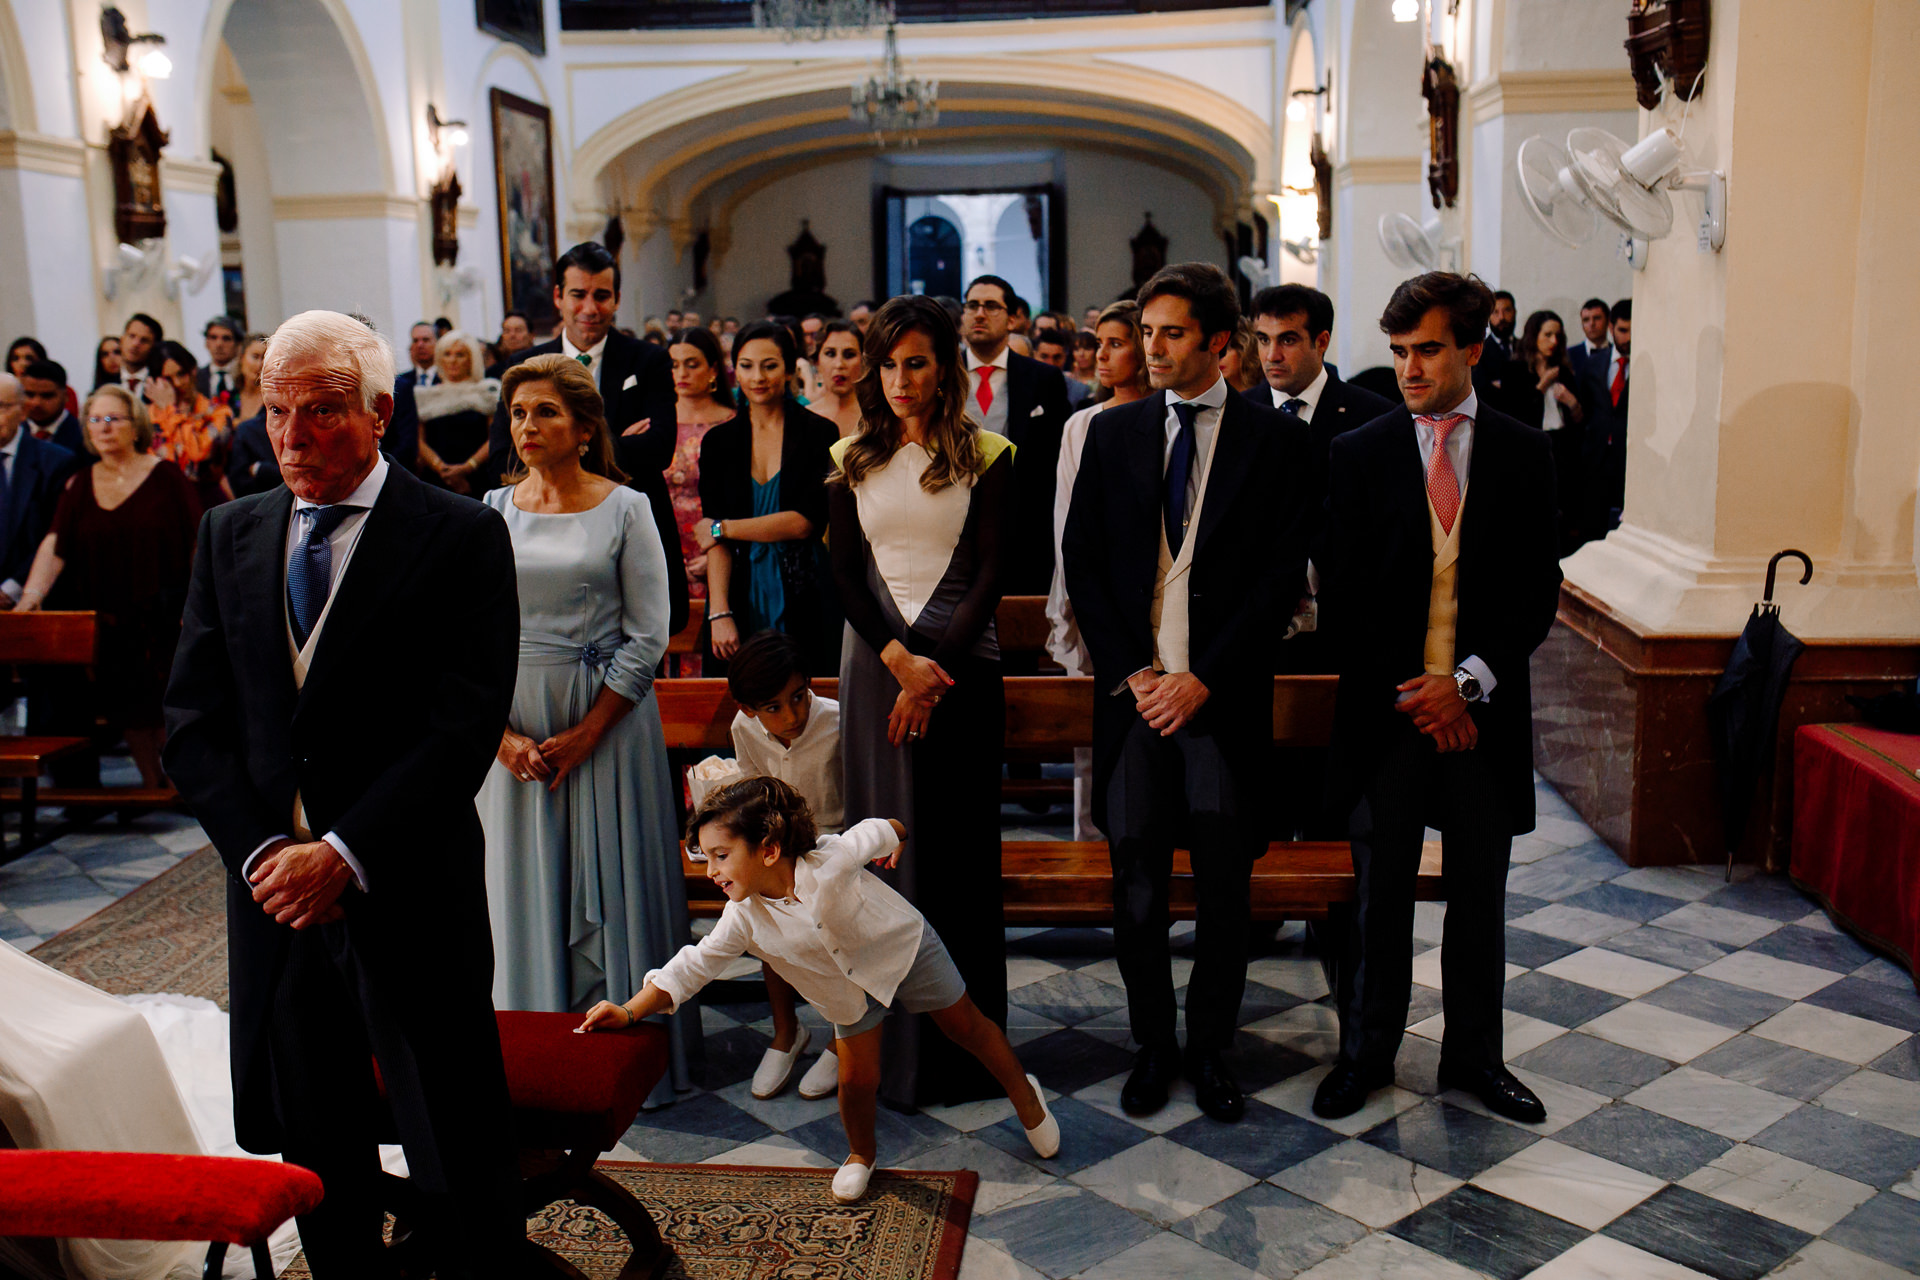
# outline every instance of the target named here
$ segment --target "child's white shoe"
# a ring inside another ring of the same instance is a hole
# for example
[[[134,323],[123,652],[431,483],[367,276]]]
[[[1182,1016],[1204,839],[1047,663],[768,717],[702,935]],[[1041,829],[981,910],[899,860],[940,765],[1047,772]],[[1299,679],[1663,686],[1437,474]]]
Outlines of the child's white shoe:
[[[837,1171],[832,1181],[832,1193],[836,1201],[845,1204],[857,1203],[865,1196],[873,1168],[850,1157]]]
[[[830,1049],[820,1056],[815,1063],[803,1076],[798,1087],[799,1097],[808,1100],[817,1100],[831,1096],[838,1090],[838,1060],[835,1052]]]
[[[783,1052],[769,1047],[765,1052],[752,1078],[750,1090],[753,1097],[762,1100],[774,1097],[785,1088],[800,1057],[807,1047],[810,1039],[810,1030],[803,1025],[798,1029],[792,1049]]]
[[[1044,1159],[1050,1159],[1057,1155],[1060,1149],[1060,1129],[1056,1119],[1047,1105],[1039,1081],[1029,1073],[1026,1078],[1043,1110],[1043,1118],[1039,1124],[1025,1130],[1026,1137],[1036,1153]]]

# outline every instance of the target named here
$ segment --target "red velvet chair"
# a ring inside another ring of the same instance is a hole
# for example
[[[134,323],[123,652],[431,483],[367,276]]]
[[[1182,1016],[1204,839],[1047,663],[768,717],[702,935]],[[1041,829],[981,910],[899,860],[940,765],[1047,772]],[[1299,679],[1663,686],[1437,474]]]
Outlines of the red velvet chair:
[[[207,1280],[220,1276],[229,1244],[251,1247],[257,1276],[274,1276],[267,1240],[288,1219],[314,1210],[324,1197],[320,1178],[304,1168],[268,1160],[138,1153],[0,1149],[0,1236],[211,1242],[202,1273]]]
[[[501,1010],[497,1016],[512,1111],[511,1137],[519,1157],[525,1214],[531,1215],[564,1198],[598,1209],[625,1231],[634,1251],[620,1273],[620,1280],[639,1280],[660,1275],[672,1257],[646,1208],[617,1182],[594,1168],[597,1158],[619,1141],[668,1067],[668,1036],[665,1028],[647,1023],[620,1030],[575,1034],[581,1015]],[[424,1274],[431,1259],[411,1257],[416,1240],[400,1246],[402,1266]],[[554,1273],[572,1277],[580,1273],[555,1253],[537,1249]],[[406,1192],[395,1188],[395,1214],[405,1216]]]

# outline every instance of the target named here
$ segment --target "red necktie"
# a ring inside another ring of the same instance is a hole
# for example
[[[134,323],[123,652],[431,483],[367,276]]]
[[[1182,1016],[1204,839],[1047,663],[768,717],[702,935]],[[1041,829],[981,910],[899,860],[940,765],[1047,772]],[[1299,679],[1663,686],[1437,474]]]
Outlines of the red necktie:
[[[1627,375],[1627,365],[1630,357],[1623,353],[1620,357],[1615,369],[1610,386],[1611,404],[1617,408],[1624,393]]]
[[[36,428],[33,433],[36,438],[42,441],[51,441],[53,434],[51,430]]]
[[[1417,420],[1431,427],[1434,432],[1434,442],[1426,477],[1428,496],[1444,532],[1451,534],[1461,501],[1457,476],[1446,451],[1447,440],[1454,430],[1470,420],[1463,415],[1449,414],[1438,416],[1421,415]]]
[[[993,372],[993,366],[984,365],[977,367],[978,381],[975,397],[983,415],[989,412],[994,396],[991,384],[991,376]]]

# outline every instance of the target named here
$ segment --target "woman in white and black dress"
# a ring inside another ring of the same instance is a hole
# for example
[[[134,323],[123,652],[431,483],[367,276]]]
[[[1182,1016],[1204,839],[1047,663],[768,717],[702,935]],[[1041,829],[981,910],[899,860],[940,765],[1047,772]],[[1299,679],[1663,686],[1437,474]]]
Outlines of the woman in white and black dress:
[[[894,298],[874,313],[865,340],[865,372],[857,388],[863,418],[859,434],[835,442],[828,493],[834,574],[847,620],[840,670],[841,726],[846,821],[898,817],[912,833],[894,876],[896,885],[943,938],[980,1011],[1005,1026],[1006,988],[998,813],[1005,707],[994,621],[1010,509],[1013,447],[1004,437],[978,429],[966,416],[968,384],[954,321],[939,303],[918,296]],[[881,1096],[894,1106],[944,1105],[996,1095],[997,1084],[969,1055],[953,1052],[927,1018],[890,1019]]]

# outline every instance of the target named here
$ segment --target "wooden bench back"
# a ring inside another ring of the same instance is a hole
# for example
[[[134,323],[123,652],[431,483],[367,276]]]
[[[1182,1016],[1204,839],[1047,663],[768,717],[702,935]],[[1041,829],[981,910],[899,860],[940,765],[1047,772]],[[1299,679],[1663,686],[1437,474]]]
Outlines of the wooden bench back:
[[[1005,677],[1007,725],[1005,743],[1008,748],[1057,750],[1092,745],[1094,681],[1086,676]],[[731,747],[730,727],[737,708],[721,678],[677,679],[658,679],[652,686],[660,708],[668,748],[723,751]],[[1274,682],[1274,741],[1290,746],[1320,746],[1329,742],[1337,676],[1277,676]],[[822,696],[838,698],[838,679],[822,678],[811,681],[814,692]]]
[[[96,614],[90,611],[51,612],[9,612],[0,613],[0,664],[35,665],[86,665],[95,662],[97,645]]]
[[[996,613],[996,629],[999,645],[1003,653],[1041,653],[1045,651],[1049,625],[1045,612],[1046,598],[1038,596],[1004,597]],[[706,601],[702,599],[690,600],[689,620],[686,626],[670,638],[667,652],[673,656],[700,653],[700,637],[706,614]]]

